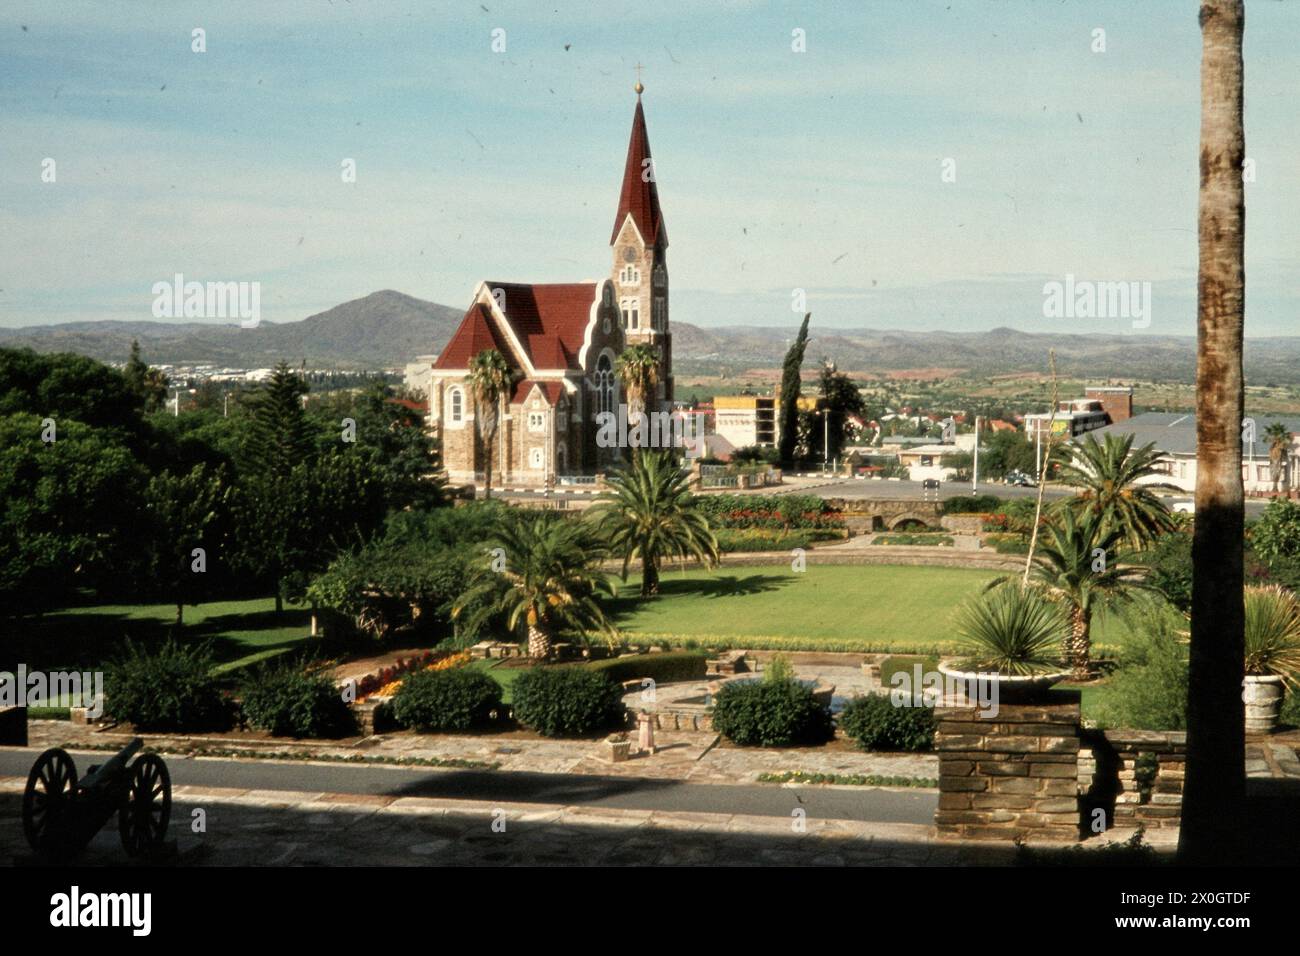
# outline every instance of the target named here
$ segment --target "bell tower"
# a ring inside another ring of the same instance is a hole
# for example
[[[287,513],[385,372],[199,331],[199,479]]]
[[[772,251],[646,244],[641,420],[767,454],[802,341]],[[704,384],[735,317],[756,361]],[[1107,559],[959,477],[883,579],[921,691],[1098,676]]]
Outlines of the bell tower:
[[[638,77],[635,87],[637,98],[617,214],[611,237],[612,279],[626,340],[629,345],[647,344],[659,351],[661,384],[656,406],[664,409],[674,398],[671,356],[671,336],[668,307],[667,236],[659,201],[655,169],[651,153],[641,97],[645,88]]]

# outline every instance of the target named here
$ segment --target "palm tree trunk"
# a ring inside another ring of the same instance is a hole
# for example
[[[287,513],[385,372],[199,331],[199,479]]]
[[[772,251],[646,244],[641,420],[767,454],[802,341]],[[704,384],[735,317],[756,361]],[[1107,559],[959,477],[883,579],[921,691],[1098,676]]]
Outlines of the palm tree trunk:
[[[536,625],[528,625],[528,651],[531,658],[545,660],[550,658],[552,651],[551,637],[547,630]]]
[[[1073,605],[1070,612],[1070,629],[1069,646],[1067,659],[1073,671],[1072,677],[1077,680],[1087,680],[1090,676],[1090,624],[1091,612],[1078,605]]]
[[[485,429],[482,437],[485,461],[485,482],[484,486],[485,500],[490,500],[491,494],[493,455],[493,446],[495,434],[495,425],[489,429]]]
[[[643,576],[641,592],[641,596],[645,598],[657,596],[659,592],[659,574],[656,560],[643,557]]]
[[[1200,187],[1198,245],[1197,480],[1196,485],[1186,774],[1178,859],[1183,864],[1232,863],[1242,852],[1244,796],[1244,715],[1241,694],[1244,671],[1242,420],[1244,409],[1242,350],[1244,315],[1243,71],[1242,50],[1244,0],[1203,0],[1199,13],[1202,32]]]

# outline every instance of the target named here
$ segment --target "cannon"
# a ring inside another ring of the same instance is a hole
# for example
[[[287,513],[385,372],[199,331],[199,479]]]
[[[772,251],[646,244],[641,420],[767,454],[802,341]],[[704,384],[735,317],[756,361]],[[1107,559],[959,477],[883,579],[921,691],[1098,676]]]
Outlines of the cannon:
[[[84,779],[79,781],[74,761],[66,751],[55,747],[40,754],[29,775],[23,799],[22,818],[25,837],[37,856],[56,862],[66,861],[84,849],[116,812],[122,845],[131,857],[156,856],[165,845],[171,810],[171,782],[165,763],[157,754],[145,754],[131,762],[143,746],[143,739],[136,738],[101,766],[92,766]]]

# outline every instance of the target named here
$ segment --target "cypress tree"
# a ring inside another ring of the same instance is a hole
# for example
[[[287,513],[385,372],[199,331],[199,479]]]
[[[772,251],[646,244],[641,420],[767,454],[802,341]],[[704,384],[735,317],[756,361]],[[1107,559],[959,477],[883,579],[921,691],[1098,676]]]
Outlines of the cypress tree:
[[[780,391],[778,456],[783,468],[792,465],[798,435],[798,403],[801,385],[801,367],[806,349],[808,329],[811,313],[806,313],[795,341],[786,354]]]

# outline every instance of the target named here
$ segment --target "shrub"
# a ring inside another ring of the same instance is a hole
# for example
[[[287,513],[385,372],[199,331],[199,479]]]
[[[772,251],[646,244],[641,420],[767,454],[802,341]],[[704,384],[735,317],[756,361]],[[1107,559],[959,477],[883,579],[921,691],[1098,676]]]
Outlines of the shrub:
[[[996,553],[1022,555],[1028,553],[1028,539],[1022,535],[1016,534],[999,533],[987,535],[986,543],[991,543]]]
[[[607,674],[589,667],[538,667],[521,674],[512,687],[514,716],[519,722],[545,736],[583,736],[623,722],[625,714],[621,688]]]
[[[492,712],[501,709],[503,691],[498,683],[481,671],[467,668],[456,668],[441,671],[427,670],[415,672],[404,678],[392,702],[392,714],[399,724],[423,731],[462,731],[489,721]]]
[[[922,533],[893,533],[876,535],[872,540],[872,545],[921,546],[951,547],[955,543],[951,536],[939,533]]]
[[[932,749],[935,726],[934,710],[925,706],[895,706],[889,695],[867,694],[851,700],[840,715],[839,724],[844,733],[856,741],[857,745],[864,750],[920,751]]]
[[[815,700],[811,690],[795,680],[748,680],[729,682],[723,685],[714,699],[713,728],[735,743],[744,746],[784,746],[825,742],[833,735],[833,723],[829,710]]]
[[[689,652],[681,651],[623,657],[593,662],[584,666],[587,670],[604,674],[608,679],[617,683],[649,677],[658,683],[679,681],[702,680],[707,674],[707,655],[702,652]]]
[[[1289,689],[1279,712],[1279,723],[1300,729],[1300,692]]]
[[[946,499],[942,506],[943,514],[982,514],[996,512],[1002,503],[1001,499],[992,495],[965,495]]]
[[[1185,613],[1189,611],[1191,606],[1192,576],[1192,536],[1189,532],[1178,531],[1161,534],[1145,558],[1150,570],[1149,583],[1165,595],[1170,603]]]
[[[794,669],[788,657],[782,654],[776,654],[768,661],[763,670],[763,680],[771,682],[787,682],[795,679]]]
[[[1188,686],[1188,665],[1186,649],[1179,640],[1170,623],[1162,618],[1152,633],[1137,637],[1126,653],[1125,661],[1111,678],[1098,708],[1099,721],[1104,726],[1154,730],[1185,730]]]
[[[153,650],[128,640],[121,655],[106,667],[106,713],[112,719],[131,723],[137,730],[155,732],[202,732],[228,729],[232,721],[232,708],[220,691],[218,681],[212,675],[214,659],[208,643],[182,645],[171,638]]]
[[[254,727],[267,731],[274,735],[312,738],[344,736],[356,729],[351,712],[331,678],[318,671],[307,671],[295,666],[264,667],[257,671],[243,688],[241,708],[245,720]]]
[[[799,531],[785,532],[777,530],[761,529],[738,530],[724,528],[714,531],[720,552],[738,552],[788,551],[797,548],[805,548],[820,536],[808,531]]]

